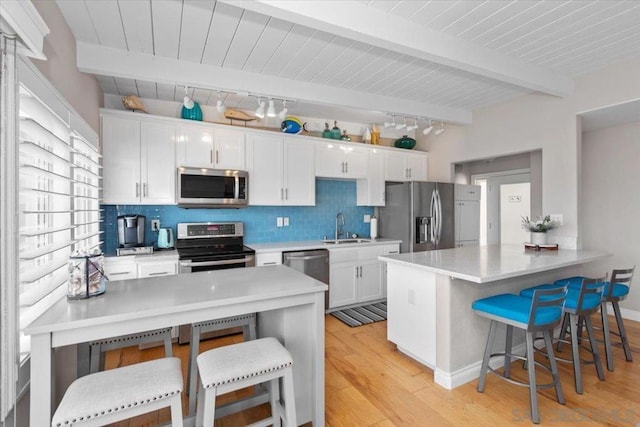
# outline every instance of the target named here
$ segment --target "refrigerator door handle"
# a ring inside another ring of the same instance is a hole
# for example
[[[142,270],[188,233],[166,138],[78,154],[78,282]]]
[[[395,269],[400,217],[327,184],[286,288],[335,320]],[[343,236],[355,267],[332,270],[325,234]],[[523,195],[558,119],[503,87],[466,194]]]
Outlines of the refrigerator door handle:
[[[437,229],[438,236],[437,239],[437,244],[439,244],[441,238],[442,224],[442,204],[440,195],[439,190],[436,189],[437,203],[438,214]]]
[[[437,206],[436,194],[436,190],[433,190],[431,198],[430,211],[431,215],[430,228],[431,240],[433,243],[437,243],[436,238],[437,211],[436,204]]]

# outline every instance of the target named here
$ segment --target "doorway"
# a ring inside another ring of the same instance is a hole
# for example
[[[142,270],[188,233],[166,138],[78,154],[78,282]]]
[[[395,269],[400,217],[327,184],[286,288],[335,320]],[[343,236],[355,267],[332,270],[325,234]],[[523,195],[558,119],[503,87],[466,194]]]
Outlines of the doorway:
[[[520,243],[525,242],[527,238],[520,226],[521,216],[531,216],[531,205],[530,174],[528,169],[499,172],[472,176],[472,183],[481,187],[481,212],[480,245],[491,245],[503,243]],[[506,201],[503,206],[500,199],[503,192]],[[510,186],[514,184],[523,184],[520,186]],[[508,201],[511,195],[511,202]]]

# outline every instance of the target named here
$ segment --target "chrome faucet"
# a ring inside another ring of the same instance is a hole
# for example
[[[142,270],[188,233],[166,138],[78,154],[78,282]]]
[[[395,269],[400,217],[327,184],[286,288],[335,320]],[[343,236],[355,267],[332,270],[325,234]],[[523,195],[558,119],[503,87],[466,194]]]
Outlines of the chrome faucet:
[[[345,225],[345,221],[344,216],[342,212],[338,212],[336,218],[335,239],[338,240],[344,233],[343,229],[342,229]]]

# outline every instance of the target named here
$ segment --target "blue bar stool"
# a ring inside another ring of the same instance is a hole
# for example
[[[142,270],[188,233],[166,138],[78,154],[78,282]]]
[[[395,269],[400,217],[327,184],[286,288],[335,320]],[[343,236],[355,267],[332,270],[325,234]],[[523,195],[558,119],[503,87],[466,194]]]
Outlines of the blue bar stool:
[[[596,339],[590,315],[596,312],[600,305],[602,291],[604,287],[605,277],[596,279],[583,278],[578,289],[568,287],[565,303],[563,309],[564,313],[557,350],[560,351],[560,344],[565,341],[564,338],[568,325],[570,329],[570,342],[572,346],[572,360],[556,357],[557,360],[573,364],[575,388],[578,394],[583,394],[583,386],[581,372],[581,364],[595,364],[597,374],[600,381],[605,379]],[[581,361],[579,352],[580,338],[577,325],[582,322],[586,325],[590,346],[589,350],[592,354],[592,361]],[[545,284],[525,289],[520,292],[520,296],[532,298],[535,292],[543,289],[566,288],[566,284],[560,281],[553,284]]]
[[[605,285],[600,306],[601,310],[601,318],[607,364],[607,369],[612,372],[614,371],[614,364],[612,350],[613,345],[621,346],[624,351],[626,360],[632,363],[633,359],[619,306],[619,301],[625,300],[629,293],[631,282],[635,268],[635,266],[629,269],[613,269],[611,276],[611,280],[605,283]],[[609,325],[608,312],[607,303],[611,303],[613,308],[618,330],[618,332],[611,331]],[[583,277],[572,277],[558,281],[555,283],[565,284],[570,288],[574,289],[578,287]],[[612,343],[611,335],[617,335],[620,339],[620,343]],[[580,336],[581,327],[578,331]]]
[[[565,300],[566,288],[561,287],[545,290],[538,290],[534,292],[533,299],[511,294],[502,294],[474,301],[471,307],[478,315],[489,318],[491,322],[477,388],[478,392],[484,392],[486,376],[488,370],[511,383],[529,387],[531,419],[533,423],[538,424],[540,420],[537,401],[537,389],[555,387],[557,401],[561,404],[565,403],[551,341],[551,333],[554,327],[559,324],[562,316],[562,306]],[[527,361],[528,367],[528,383],[521,382],[510,378],[511,357]],[[534,342],[535,334],[540,331],[543,333],[550,367],[534,361]],[[514,327],[524,330],[526,337],[526,357],[512,354],[512,339]],[[494,341],[498,321],[506,325],[506,340],[504,353],[491,353]],[[536,385],[535,365],[551,371],[553,383]],[[504,374],[499,373],[489,366],[490,359],[497,356],[504,356]]]

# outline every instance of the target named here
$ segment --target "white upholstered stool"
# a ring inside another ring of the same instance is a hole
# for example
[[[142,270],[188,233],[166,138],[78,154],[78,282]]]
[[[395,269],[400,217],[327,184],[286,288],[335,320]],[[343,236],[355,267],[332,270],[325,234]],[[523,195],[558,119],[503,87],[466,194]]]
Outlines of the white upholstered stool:
[[[280,343],[277,339],[270,337],[221,347],[207,351],[198,356],[197,363],[201,381],[197,407],[196,426],[203,426],[212,427],[215,416],[215,404],[216,396],[246,387],[269,381],[270,388],[271,417],[254,424],[261,426],[272,425],[279,426],[281,418],[286,427],[297,426],[292,371],[292,358],[290,354]],[[283,409],[280,399],[279,379],[283,378],[283,392],[286,404]]]
[[[199,346],[201,334],[237,327],[243,327],[243,336],[245,341],[254,340],[256,337],[256,313],[230,317],[208,321],[200,322],[192,324],[187,375],[187,393],[189,397],[189,414],[193,414],[196,408],[197,372],[196,359],[199,353]]]
[[[165,357],[172,357],[172,348],[171,327],[140,333],[121,336],[93,342],[90,343],[90,372],[93,373],[104,370],[104,352],[125,347],[155,342],[162,340],[164,343]]]
[[[52,427],[73,426],[101,426],[170,406],[173,426],[182,427],[181,393],[183,388],[183,381],[180,359],[171,357],[159,359],[104,371],[78,378],[70,385],[53,417]]]

